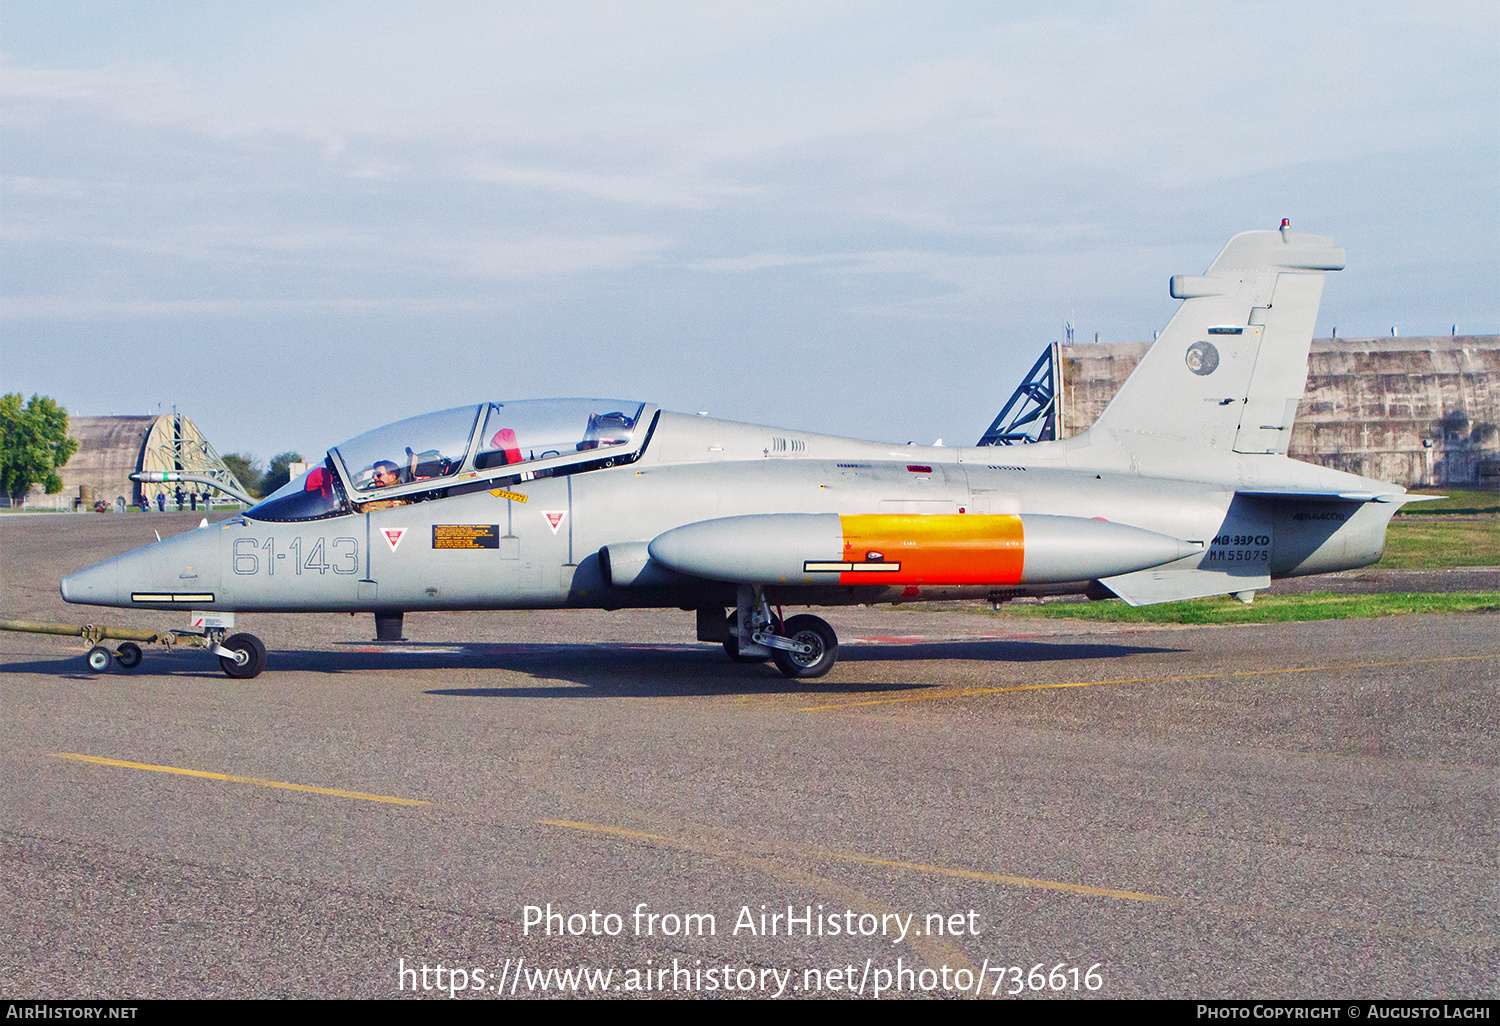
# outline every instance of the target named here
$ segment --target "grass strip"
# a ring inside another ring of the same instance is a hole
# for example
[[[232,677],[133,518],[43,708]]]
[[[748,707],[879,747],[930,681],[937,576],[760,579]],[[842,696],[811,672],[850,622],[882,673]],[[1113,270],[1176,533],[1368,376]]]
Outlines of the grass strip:
[[[1409,613],[1500,612],[1500,592],[1474,593],[1391,593],[1363,595],[1320,593],[1285,595],[1258,595],[1250,606],[1227,595],[1134,608],[1121,601],[1050,603],[1039,605],[1006,604],[997,615],[1030,618],[1056,618],[1101,621],[1195,624],[1242,624],[1373,617]]]
[[[1500,566],[1500,517],[1475,520],[1433,519],[1403,521],[1399,518],[1393,520],[1387,530],[1385,551],[1382,559],[1374,567],[1378,569],[1423,569],[1474,566]]]

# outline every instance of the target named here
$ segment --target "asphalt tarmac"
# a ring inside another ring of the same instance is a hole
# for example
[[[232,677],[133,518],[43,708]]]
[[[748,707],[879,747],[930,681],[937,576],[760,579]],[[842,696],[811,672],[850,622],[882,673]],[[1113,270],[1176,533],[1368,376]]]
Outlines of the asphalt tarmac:
[[[230,681],[204,652],[150,650],[136,671],[89,674],[76,639],[0,633],[0,993],[12,998],[513,996],[598,991],[616,996],[892,997],[1494,997],[1497,988],[1500,618],[1478,613],[1199,629],[1042,623],[912,607],[823,611],[846,645],[832,674],[798,683],[694,641],[690,612],[409,614],[404,644],[376,646],[370,616],[240,616],[271,650],[266,673],[252,681]],[[0,617],[170,626],[170,615],[65,606],[56,593],[62,574],[198,522],[190,515],[0,517]]]

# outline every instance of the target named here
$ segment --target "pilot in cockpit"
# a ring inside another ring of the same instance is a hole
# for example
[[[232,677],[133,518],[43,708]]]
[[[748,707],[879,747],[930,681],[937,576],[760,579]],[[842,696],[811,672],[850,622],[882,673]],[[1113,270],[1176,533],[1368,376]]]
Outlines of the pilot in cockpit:
[[[394,462],[387,460],[382,460],[375,463],[372,469],[372,487],[382,488],[391,487],[401,483],[399,467]]]
[[[400,470],[397,464],[388,460],[379,460],[372,466],[371,488],[389,488],[402,483]],[[409,504],[412,500],[407,497],[394,497],[360,504],[356,507],[359,512],[371,512]]]

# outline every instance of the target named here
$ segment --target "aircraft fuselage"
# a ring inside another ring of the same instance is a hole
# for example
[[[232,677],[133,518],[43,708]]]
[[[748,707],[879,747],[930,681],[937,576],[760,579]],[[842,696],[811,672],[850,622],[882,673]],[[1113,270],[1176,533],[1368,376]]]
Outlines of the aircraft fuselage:
[[[736,584],[676,574],[658,566],[625,579],[619,555],[684,525],[729,518],[785,514],[912,518],[1007,518],[1032,515],[1114,523],[1204,545],[1194,564],[1240,575],[1280,576],[1362,565],[1379,558],[1386,518],[1366,504],[1317,502],[1302,510],[1242,499],[1224,482],[1144,478],[1119,469],[1090,468],[1065,459],[1067,442],[1011,448],[896,446],[819,436],[664,412],[648,446],[636,463],[476,490],[384,509],[289,523],[239,517],[150,545],[68,578],[63,587],[68,600],[142,608],[241,611],[357,611],[733,605]],[[1080,592],[1099,574],[1066,581],[1009,580],[968,583],[817,579],[769,581],[787,604],[831,605]],[[1308,560],[1338,532],[1337,553]]]

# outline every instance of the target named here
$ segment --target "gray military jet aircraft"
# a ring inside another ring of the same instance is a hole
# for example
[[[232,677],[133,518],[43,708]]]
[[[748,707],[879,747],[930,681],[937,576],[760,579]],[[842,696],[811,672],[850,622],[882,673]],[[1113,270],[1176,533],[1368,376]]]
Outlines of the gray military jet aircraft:
[[[780,608],[1073,593],[1143,604],[1219,594],[1250,598],[1274,578],[1352,569],[1379,560],[1389,519],[1408,498],[1400,487],[1286,458],[1325,272],[1344,267],[1344,252],[1322,237],[1291,232],[1281,229],[1234,236],[1204,275],[1170,279],[1181,307],[1097,422],[1075,438],[1008,448],[897,446],[671,413],[647,403],[583,399],[479,403],[405,420],[338,444],[322,462],[239,517],[157,542],[70,575],[60,583],[67,602],[195,613],[229,676],[253,677],[264,667],[265,647],[251,634],[226,635],[234,612],[372,611],[380,639],[397,640],[407,610],[675,607],[697,610],[699,640],[722,642],[731,659],[774,662],[790,678],[828,673],[838,655],[835,631],[817,615],[778,616]]]

